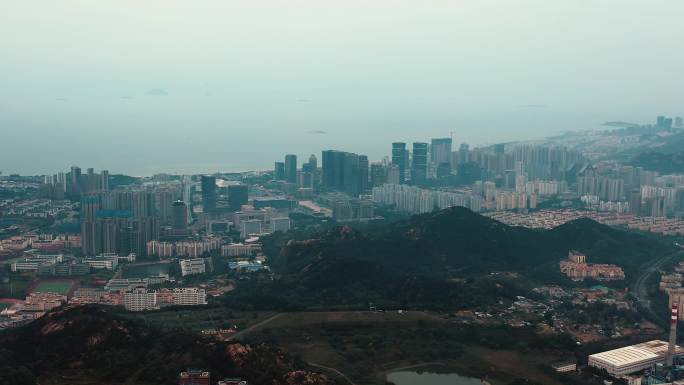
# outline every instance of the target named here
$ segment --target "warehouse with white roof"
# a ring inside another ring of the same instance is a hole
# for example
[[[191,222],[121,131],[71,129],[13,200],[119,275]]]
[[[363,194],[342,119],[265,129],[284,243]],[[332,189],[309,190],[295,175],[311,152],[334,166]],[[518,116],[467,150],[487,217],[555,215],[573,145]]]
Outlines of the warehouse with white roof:
[[[588,365],[594,367],[601,369],[605,369],[610,374],[614,376],[621,376],[637,372],[649,368],[657,363],[666,361],[668,352],[668,342],[659,340],[654,340],[634,345],[590,355],[588,359]],[[679,346],[675,346],[675,352],[678,356],[684,354],[684,350]]]

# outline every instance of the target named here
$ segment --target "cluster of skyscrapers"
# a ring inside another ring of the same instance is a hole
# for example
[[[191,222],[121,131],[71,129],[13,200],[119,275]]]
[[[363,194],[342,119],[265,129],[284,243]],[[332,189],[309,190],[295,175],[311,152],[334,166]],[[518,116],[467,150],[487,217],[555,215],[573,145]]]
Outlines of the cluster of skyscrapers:
[[[109,191],[109,171],[103,170],[98,175],[93,168],[88,168],[86,173],[83,175],[81,168],[76,166],[72,166],[69,172],[60,172],[56,174],[44,176],[44,179],[41,194],[46,197],[53,199],[64,199],[65,196],[80,196],[81,194],[98,191]]]
[[[210,215],[222,212],[230,212],[239,211],[243,205],[248,204],[249,194],[249,186],[239,183],[232,183],[218,187],[216,176],[210,175],[202,175],[200,179],[203,212]]]
[[[187,207],[183,201],[176,200],[179,192],[165,189],[153,191],[145,190],[121,190],[105,192],[90,193],[83,196],[81,200],[81,231],[83,252],[87,255],[97,255],[105,253],[114,253],[121,254],[134,253],[140,255],[145,255],[147,242],[159,239],[161,226],[168,228],[169,234],[177,234],[184,235],[187,228]]]

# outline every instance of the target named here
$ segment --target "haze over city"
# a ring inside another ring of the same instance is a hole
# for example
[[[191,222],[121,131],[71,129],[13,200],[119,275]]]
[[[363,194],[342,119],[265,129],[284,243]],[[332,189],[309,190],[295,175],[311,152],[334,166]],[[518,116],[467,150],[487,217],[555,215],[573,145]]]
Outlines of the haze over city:
[[[159,172],[194,173],[272,168],[273,160],[291,152],[303,158],[328,147],[363,153],[376,161],[389,154],[391,141],[453,136],[455,143],[483,144],[539,138],[569,130],[596,128],[606,121],[621,120],[644,124],[660,114],[676,114],[684,96],[684,77],[678,76],[684,57],[682,47],[684,2],[678,1],[467,1],[283,2],[225,1],[191,2],[165,1],[115,1],[3,2],[0,20],[0,128],[6,145],[0,152],[0,172],[30,174],[53,173],[77,163],[138,176]]]
[[[684,0],[287,0],[48,0],[0,1],[0,385],[684,385],[684,201]]]

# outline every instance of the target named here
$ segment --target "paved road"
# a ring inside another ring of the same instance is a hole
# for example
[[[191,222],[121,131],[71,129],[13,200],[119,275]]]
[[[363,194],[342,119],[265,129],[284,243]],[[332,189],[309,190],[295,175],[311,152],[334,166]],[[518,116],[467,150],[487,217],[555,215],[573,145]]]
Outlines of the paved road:
[[[338,370],[334,368],[310,362],[307,362],[307,364],[313,367],[329,371],[337,375],[342,378],[350,385],[356,385],[355,383],[344,374]]]
[[[638,303],[648,314],[650,319],[667,322],[667,315],[664,309],[653,309],[650,301],[648,298],[646,283],[651,276],[657,272],[664,263],[674,258],[674,255],[669,255],[664,257],[663,257],[648,265],[643,267],[641,272],[637,277],[632,287],[632,292]]]

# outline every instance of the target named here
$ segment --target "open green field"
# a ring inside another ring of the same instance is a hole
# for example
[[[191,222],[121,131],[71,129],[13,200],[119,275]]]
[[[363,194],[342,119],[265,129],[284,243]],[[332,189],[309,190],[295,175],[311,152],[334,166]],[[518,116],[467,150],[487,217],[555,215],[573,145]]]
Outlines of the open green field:
[[[526,378],[536,383],[555,385],[566,383],[543,369],[551,363],[571,353],[550,347],[532,348],[532,344],[539,341],[532,330],[512,330],[504,328],[456,324],[434,313],[418,312],[405,312],[401,314],[394,312],[374,313],[364,312],[318,312],[282,313],[268,322],[257,324],[236,338],[247,342],[272,341],[316,368],[328,368],[325,372],[344,383],[334,370],[339,371],[358,385],[385,385],[385,374],[398,369],[427,365],[443,367],[445,371],[452,371],[463,375],[486,379],[493,385],[506,385],[516,378]]]
[[[68,293],[74,283],[70,281],[41,281],[37,286],[34,291],[43,293],[50,292],[65,295]]]
[[[180,329],[194,332],[198,332],[209,329],[229,328],[236,324],[241,330],[266,319],[275,314],[274,312],[234,312],[222,307],[195,307],[191,309],[166,309],[159,311],[149,312],[136,314],[130,313],[125,314],[125,316],[138,319],[161,328],[170,329]]]
[[[122,277],[125,278],[143,278],[151,276],[155,276],[161,274],[169,274],[171,269],[171,263],[166,262],[164,263],[142,264],[125,265],[123,268]]]
[[[22,261],[26,258],[21,256],[19,257],[11,258],[0,261],[0,264],[5,265],[10,265],[15,262]]]

